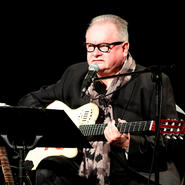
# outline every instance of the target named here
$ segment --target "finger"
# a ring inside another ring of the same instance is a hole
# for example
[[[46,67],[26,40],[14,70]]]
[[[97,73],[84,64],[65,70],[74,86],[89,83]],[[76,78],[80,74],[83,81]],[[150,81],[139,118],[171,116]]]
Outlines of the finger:
[[[118,123],[126,123],[126,120],[121,120],[123,119],[118,118]]]
[[[118,129],[115,124],[115,120],[114,120],[112,121],[111,121],[109,126],[110,134],[115,137],[116,137],[116,138],[121,136],[120,131],[119,133]]]
[[[130,139],[130,134],[128,133],[124,133],[124,135],[123,133],[121,137],[122,139],[122,148],[126,148],[125,149],[129,147]]]
[[[115,140],[119,137],[121,136],[121,135],[118,130],[116,126],[115,125],[115,121],[113,120],[114,121],[110,121],[104,131],[105,138],[106,138],[109,143],[110,143]]]
[[[129,139],[130,135],[130,133],[123,133],[122,136],[123,137],[127,139]]]

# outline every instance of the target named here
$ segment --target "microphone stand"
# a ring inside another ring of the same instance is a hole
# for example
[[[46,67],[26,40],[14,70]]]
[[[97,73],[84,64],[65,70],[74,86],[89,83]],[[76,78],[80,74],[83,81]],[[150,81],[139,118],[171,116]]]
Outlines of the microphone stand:
[[[155,99],[156,103],[155,116],[155,142],[154,155],[155,173],[155,185],[159,185],[159,169],[158,162],[159,154],[158,149],[159,145],[160,133],[160,122],[161,118],[162,98],[162,75],[161,71],[154,71],[153,74],[152,79],[154,83],[155,81]]]
[[[155,82],[155,108],[156,106],[155,113],[155,143],[154,154],[155,172],[155,185],[159,185],[159,169],[158,164],[157,162],[159,157],[158,148],[159,144],[160,128],[161,113],[162,95],[162,72],[167,70],[172,69],[176,66],[175,65],[167,66],[155,65],[157,66],[151,66],[146,68],[146,69],[138,71],[126,73],[114,75],[97,78],[94,78],[94,82],[95,81],[106,79],[119,77],[124,76],[139,74],[144,73],[148,73],[148,72],[152,73],[152,81]]]

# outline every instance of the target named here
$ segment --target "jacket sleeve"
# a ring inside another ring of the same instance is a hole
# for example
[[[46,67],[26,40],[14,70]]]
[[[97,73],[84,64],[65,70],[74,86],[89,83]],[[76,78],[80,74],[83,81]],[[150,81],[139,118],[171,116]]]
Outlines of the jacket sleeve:
[[[82,100],[80,99],[81,85],[85,75],[87,72],[88,66],[86,62],[80,62],[82,63],[77,63],[72,65],[67,68],[60,79],[55,83],[48,86],[44,86],[39,89],[39,90],[29,93],[23,97],[22,97],[18,103],[18,105],[28,106],[39,107],[45,107],[49,104],[53,102],[54,100],[58,100],[61,101],[66,104],[72,108],[76,108],[83,104]]]
[[[51,103],[55,100],[61,100],[62,102],[63,96],[63,88],[65,79],[69,69],[67,69],[62,76],[56,83],[46,86],[42,86],[39,90],[35,91],[29,93],[24,96],[19,100],[18,105],[24,106],[39,107],[43,107],[43,108],[47,106],[47,105]]]

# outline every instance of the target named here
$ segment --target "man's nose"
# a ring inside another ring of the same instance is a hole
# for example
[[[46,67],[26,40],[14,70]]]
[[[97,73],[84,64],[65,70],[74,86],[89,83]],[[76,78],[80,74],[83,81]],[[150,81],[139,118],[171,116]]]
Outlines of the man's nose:
[[[95,49],[93,53],[95,56],[99,55],[97,56],[102,55],[102,53],[97,46],[96,48],[95,46]]]

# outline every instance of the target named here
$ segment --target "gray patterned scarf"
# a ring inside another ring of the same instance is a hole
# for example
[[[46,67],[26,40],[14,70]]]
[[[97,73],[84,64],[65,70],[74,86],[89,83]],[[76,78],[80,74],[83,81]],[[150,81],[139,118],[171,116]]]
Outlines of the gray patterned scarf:
[[[109,157],[110,145],[108,142],[104,141],[91,141],[92,148],[85,148],[83,149],[84,157],[80,166],[79,173],[79,175],[88,178],[95,176],[99,182],[95,183],[98,185],[108,185],[110,184],[109,180],[110,168],[110,161]],[[128,82],[131,78],[131,76],[123,76],[118,78],[114,78],[110,86],[107,90],[106,94],[103,96],[104,102],[108,102],[103,104],[99,101],[101,100],[102,102],[102,96],[101,96],[94,90],[94,86],[93,84],[88,88],[87,95],[90,96],[91,102],[94,102],[104,113],[104,123],[108,123],[109,121],[114,119],[113,114],[112,106],[111,106],[110,102],[113,92]],[[135,70],[135,66],[136,66],[135,62],[130,53],[122,68],[120,72],[120,74],[122,74],[128,72],[132,72]]]

